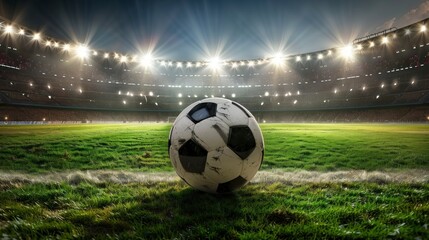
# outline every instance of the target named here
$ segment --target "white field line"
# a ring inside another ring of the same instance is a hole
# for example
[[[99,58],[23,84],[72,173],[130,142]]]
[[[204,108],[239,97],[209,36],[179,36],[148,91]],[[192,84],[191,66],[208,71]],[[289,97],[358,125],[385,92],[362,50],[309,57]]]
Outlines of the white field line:
[[[333,183],[354,182],[385,183],[421,183],[425,184],[429,183],[429,170],[413,169],[415,170],[391,171],[393,172],[383,171],[366,171],[362,170],[348,171],[321,172],[311,171],[300,171],[290,172],[279,170],[267,170],[258,172],[251,182],[254,183],[273,183],[278,182],[287,184],[302,183]],[[144,183],[177,182],[181,179],[173,172],[159,172],[155,173],[103,170],[95,170],[93,171],[79,171],[57,172],[42,174],[30,174],[7,171],[0,171],[0,184],[27,183],[53,183],[66,182],[72,184],[79,184],[80,182],[101,183],[109,182],[114,183]]]

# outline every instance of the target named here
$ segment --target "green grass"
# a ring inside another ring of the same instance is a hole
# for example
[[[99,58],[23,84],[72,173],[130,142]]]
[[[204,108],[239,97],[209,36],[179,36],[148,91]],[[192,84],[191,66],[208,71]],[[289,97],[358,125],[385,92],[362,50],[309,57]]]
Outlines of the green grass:
[[[78,238],[83,239],[300,239],[429,239],[429,184],[381,183],[252,183],[230,195],[212,195],[193,190],[180,181],[124,184],[81,182],[37,183],[0,180],[0,239]],[[173,171],[167,152],[167,142],[170,124],[118,124],[114,125],[56,125],[34,126],[0,126],[0,171],[15,171],[36,174],[74,170],[96,170],[100,169],[155,172]],[[429,125],[365,124],[261,124],[266,146],[262,169],[333,171],[340,170],[397,171],[415,169],[429,170]]]
[[[37,173],[51,171],[105,169],[140,171],[173,171],[172,167],[168,157],[167,148],[167,142],[170,126],[166,124],[119,124],[115,125],[55,125],[33,126],[0,126],[0,169]],[[383,170],[425,168],[429,168],[429,125],[361,124],[261,124],[266,146],[264,162],[261,169],[279,168],[289,170],[307,170],[324,171],[357,169],[368,170]]]
[[[233,194],[227,195],[211,195],[192,190],[180,182],[148,184],[97,184],[82,183],[78,185],[54,184],[3,185],[0,194],[0,232],[4,237],[29,239],[44,238],[65,238],[106,239],[113,238],[128,239],[133,238],[146,239],[311,239],[427,239],[429,218],[429,186],[394,184],[385,185],[369,184],[308,184],[288,185],[276,183],[272,184],[251,184]]]

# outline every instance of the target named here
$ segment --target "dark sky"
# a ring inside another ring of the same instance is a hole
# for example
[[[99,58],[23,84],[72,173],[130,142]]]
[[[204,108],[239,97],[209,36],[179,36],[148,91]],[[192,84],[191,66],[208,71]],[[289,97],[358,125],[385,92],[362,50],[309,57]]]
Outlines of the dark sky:
[[[73,42],[88,43],[91,48],[112,51],[118,51],[129,54],[150,52],[157,58],[180,60],[202,60],[217,55],[224,59],[246,59],[264,57],[279,51],[288,54],[304,53],[344,45],[359,37],[382,30],[390,26],[402,27],[429,16],[429,0],[329,0],[319,1],[302,0],[298,1],[276,0],[163,0],[115,0],[37,0],[25,1],[1,0],[0,5],[0,15],[6,18],[49,36]]]

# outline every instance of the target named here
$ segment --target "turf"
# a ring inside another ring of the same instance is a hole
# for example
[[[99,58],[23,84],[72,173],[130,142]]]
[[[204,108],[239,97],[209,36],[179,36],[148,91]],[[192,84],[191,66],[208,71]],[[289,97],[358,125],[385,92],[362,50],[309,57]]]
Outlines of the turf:
[[[389,185],[345,183],[339,184],[307,184],[289,185],[276,183],[270,184],[251,184],[233,194],[227,195],[211,195],[192,190],[180,182],[173,182],[153,184],[91,184],[83,182],[77,185],[61,184],[45,184],[1,185],[0,198],[0,232],[3,238],[35,239],[39,238],[62,239],[80,238],[87,239],[271,239],[426,239],[429,235],[428,227],[429,217],[429,185],[418,185],[389,184]]]
[[[429,235],[429,186],[426,182],[416,183],[321,183],[266,182],[252,183],[230,195],[214,195],[198,192],[178,181],[165,181],[141,183],[87,182],[87,180],[33,183],[17,179],[0,181],[0,235],[2,239],[73,239],[320,239],[427,239]],[[0,170],[4,172],[23,172],[30,176],[77,170],[123,170],[156,174],[173,171],[167,152],[167,142],[170,124],[145,124],[85,125],[0,126]],[[365,124],[261,124],[266,146],[262,170],[274,169],[288,171],[308,170],[325,172],[343,170],[391,171],[395,172],[429,169],[429,125]]]
[[[173,170],[167,153],[167,141],[171,124],[119,124],[113,125],[102,124],[98,125],[54,125],[32,126],[0,126],[0,169],[36,173],[41,173],[50,171],[106,169],[156,172]],[[261,124],[266,146],[262,169],[308,170],[319,171],[348,170],[394,170],[422,168],[429,169],[429,125],[395,124]]]

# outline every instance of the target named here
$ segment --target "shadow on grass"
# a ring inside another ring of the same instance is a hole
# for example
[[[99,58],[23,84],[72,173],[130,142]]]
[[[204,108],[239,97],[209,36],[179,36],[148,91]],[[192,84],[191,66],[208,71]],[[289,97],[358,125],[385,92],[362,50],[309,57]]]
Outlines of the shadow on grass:
[[[129,224],[130,228],[128,228],[130,235],[126,237],[140,237],[153,239],[158,238],[180,238],[185,239],[208,238],[237,238],[236,234],[228,229],[235,225],[237,221],[243,219],[242,204],[240,197],[237,193],[229,194],[215,195],[202,192],[185,187],[180,189],[170,189],[166,191],[148,196],[144,194],[138,196],[139,199],[135,205],[128,207],[113,209],[117,220]]]

